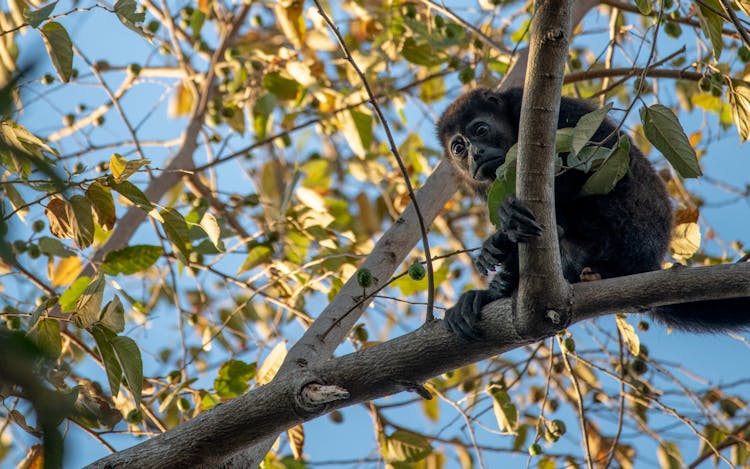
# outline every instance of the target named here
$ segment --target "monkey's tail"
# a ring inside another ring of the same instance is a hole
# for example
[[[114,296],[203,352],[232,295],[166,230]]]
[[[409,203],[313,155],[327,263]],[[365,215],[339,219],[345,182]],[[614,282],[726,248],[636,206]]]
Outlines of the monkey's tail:
[[[730,299],[702,301],[662,306],[654,308],[650,313],[655,320],[674,328],[688,331],[701,332],[724,332],[750,329],[750,297],[740,297]]]

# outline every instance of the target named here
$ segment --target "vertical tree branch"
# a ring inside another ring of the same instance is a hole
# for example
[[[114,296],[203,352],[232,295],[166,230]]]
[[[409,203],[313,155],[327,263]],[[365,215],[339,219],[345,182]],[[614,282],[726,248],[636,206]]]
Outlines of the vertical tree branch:
[[[531,27],[529,62],[527,68],[519,134],[519,152],[517,178],[517,195],[532,211],[545,229],[541,237],[529,243],[523,243],[519,245],[520,267],[520,280],[515,322],[517,332],[522,336],[538,335],[540,330],[553,331],[565,326],[568,321],[566,301],[569,295],[568,284],[562,276],[562,272],[554,208],[555,135],[557,127],[560,99],[571,31],[571,0],[537,0]],[[549,328],[540,328],[540,324],[545,324]]]

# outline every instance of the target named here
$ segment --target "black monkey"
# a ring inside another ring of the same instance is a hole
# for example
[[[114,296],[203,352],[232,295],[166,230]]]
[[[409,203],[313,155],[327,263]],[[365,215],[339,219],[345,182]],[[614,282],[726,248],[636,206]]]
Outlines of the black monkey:
[[[667,251],[672,229],[672,209],[665,185],[643,154],[631,139],[629,171],[608,194],[580,196],[580,191],[588,176],[584,171],[572,169],[563,170],[555,179],[555,206],[564,277],[571,283],[580,281],[582,275],[591,274],[605,278],[658,270]],[[448,159],[457,169],[465,183],[483,198],[495,178],[496,169],[504,162],[508,151],[517,141],[522,95],[522,88],[499,92],[488,89],[476,89],[462,95],[445,110],[437,125],[438,136]],[[525,242],[540,234],[542,227],[536,223],[530,210],[511,196],[502,205],[499,215],[503,228],[484,241],[476,265],[484,275],[500,266],[501,270],[492,280],[488,290],[474,290],[464,293],[444,317],[450,329],[468,338],[478,337],[477,323],[482,307],[487,303],[510,295],[518,286],[518,242]],[[654,308],[650,313],[657,320],[679,329],[712,332],[750,327],[750,297],[698,302]],[[595,109],[584,101],[562,97],[557,128],[574,127],[580,118]],[[618,136],[614,125],[605,119],[591,140],[612,148],[617,142]],[[563,154],[563,168],[568,163]]]

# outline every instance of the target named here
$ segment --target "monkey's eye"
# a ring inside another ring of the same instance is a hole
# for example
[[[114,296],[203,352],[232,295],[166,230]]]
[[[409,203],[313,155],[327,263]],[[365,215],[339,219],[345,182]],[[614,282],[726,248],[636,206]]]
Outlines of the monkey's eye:
[[[488,124],[483,122],[479,122],[474,126],[473,130],[473,134],[476,136],[480,137],[486,135],[489,131],[489,126]]]
[[[463,138],[459,137],[457,137],[457,138],[453,140],[450,147],[451,151],[454,155],[459,156],[465,152],[466,146]]]

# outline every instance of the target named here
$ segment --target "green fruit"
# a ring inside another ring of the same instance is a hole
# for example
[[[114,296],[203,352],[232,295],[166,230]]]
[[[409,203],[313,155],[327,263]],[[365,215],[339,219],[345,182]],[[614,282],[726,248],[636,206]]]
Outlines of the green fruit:
[[[740,60],[744,63],[746,63],[750,61],[750,49],[749,49],[745,46],[741,46],[738,50],[738,56]]]
[[[143,420],[143,416],[142,412],[138,409],[132,409],[128,414],[126,418],[127,422],[133,424],[138,424],[142,422]]]
[[[712,88],[712,82],[710,78],[703,76],[699,81],[699,88],[704,92],[709,92]]]
[[[128,73],[134,76],[138,76],[142,70],[142,66],[136,63],[132,63],[127,66]]]
[[[54,77],[50,74],[45,74],[42,78],[42,84],[46,85],[50,85],[51,84],[55,81]]]
[[[410,278],[417,281],[421,280],[425,277],[426,273],[424,266],[420,262],[415,261],[408,269],[408,274]]]
[[[374,281],[374,277],[372,273],[369,269],[362,268],[358,270],[356,274],[357,282],[362,288],[367,288],[371,287]]]
[[[667,22],[664,26],[664,30],[666,34],[670,37],[675,38],[679,38],[682,32],[681,28],[679,24],[674,22]]]
[[[535,443],[531,445],[530,445],[528,449],[528,451],[529,455],[533,456],[537,456],[541,454],[542,454],[542,450],[541,445],[537,444],[539,443]]]
[[[37,233],[43,231],[45,227],[45,222],[42,220],[37,220],[33,222],[32,226],[32,230]]]

